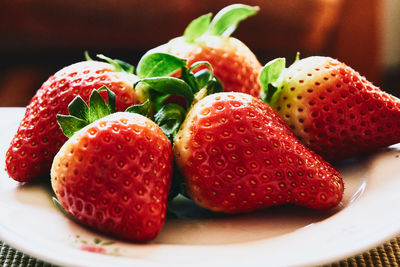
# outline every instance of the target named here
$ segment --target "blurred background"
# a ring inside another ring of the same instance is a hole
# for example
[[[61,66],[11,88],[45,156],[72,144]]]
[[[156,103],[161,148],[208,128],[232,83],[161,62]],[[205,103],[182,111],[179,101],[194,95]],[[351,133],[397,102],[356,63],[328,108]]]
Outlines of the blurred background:
[[[118,58],[136,65],[140,57],[148,50],[182,34],[187,24],[193,19],[208,12],[215,13],[223,7],[237,1],[213,0],[192,1],[182,0],[92,0],[78,1],[44,0],[2,0],[0,6],[0,106],[26,106],[36,91],[47,78],[61,68],[84,59],[83,53],[86,49],[93,56],[99,52],[113,58]],[[242,23],[233,35],[248,45],[255,53],[263,65],[273,58],[284,56],[291,62],[298,50],[303,57],[313,55],[325,55],[337,58],[351,66],[384,90],[400,97],[400,0],[276,0],[274,1],[242,1],[241,3],[260,6],[260,12]]]

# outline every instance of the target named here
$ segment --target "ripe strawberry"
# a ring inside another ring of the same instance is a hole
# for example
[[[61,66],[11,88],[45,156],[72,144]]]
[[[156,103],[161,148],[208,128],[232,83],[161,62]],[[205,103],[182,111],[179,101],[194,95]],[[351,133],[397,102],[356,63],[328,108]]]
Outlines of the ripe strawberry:
[[[261,65],[250,49],[243,43],[237,39],[230,36],[237,26],[239,22],[257,13],[259,7],[252,7],[245,5],[235,4],[226,7],[219,12],[210,23],[211,13],[202,16],[192,21],[186,29],[183,36],[171,40],[167,43],[149,51],[149,53],[162,52],[171,54],[186,59],[189,66],[198,61],[208,61],[213,67],[215,76],[220,80],[223,85],[225,91],[244,92],[259,98],[261,89],[258,78],[261,69]],[[197,68],[197,72],[203,68]]]
[[[317,209],[326,209],[334,207],[341,201],[344,188],[339,172],[321,158],[298,141],[285,123],[274,110],[258,99],[249,95],[241,93],[224,93],[211,94],[199,101],[192,107],[175,138],[175,143],[173,149],[176,162],[184,178],[187,193],[197,204],[213,211],[229,213],[246,212],[280,204],[291,203]]]
[[[284,59],[278,59],[266,65],[261,75],[261,82],[267,91],[264,99],[269,104],[283,117],[303,143],[328,160],[337,160],[355,156],[400,142],[400,100],[382,91],[371,83],[350,67],[334,59],[327,57],[309,57],[296,62],[284,70]]]
[[[97,116],[86,121],[88,117],[58,116],[59,121],[66,134],[71,137],[62,147],[55,157],[51,169],[51,179],[53,189],[60,203],[66,211],[82,223],[100,231],[133,241],[147,241],[156,237],[165,221],[167,200],[172,178],[172,156],[171,143],[156,124],[142,115],[125,112],[119,112],[109,115],[107,110],[95,113],[107,116],[90,123]],[[102,100],[98,93],[97,97],[91,97],[90,104],[97,103]],[[83,112],[75,111],[74,115],[87,114],[90,108]],[[83,120],[85,127],[73,133],[81,124]],[[66,128],[76,123],[80,124],[70,129]],[[82,99],[78,105],[85,107]],[[94,106],[106,106],[104,102]],[[67,121],[72,118],[72,123]]]
[[[6,169],[10,177],[20,182],[25,182],[30,180],[39,176],[48,176],[52,160],[54,156],[62,145],[67,139],[63,134],[56,120],[56,113],[67,114],[67,108],[68,104],[75,96],[80,95],[86,102],[92,90],[106,85],[119,96],[116,105],[117,110],[122,110],[136,103],[143,101],[142,97],[133,90],[133,83],[137,80],[136,76],[132,74],[133,70],[127,71],[128,65],[116,60],[109,60],[112,64],[91,60],[70,65],[57,72],[46,81],[37,92],[27,107],[25,114],[6,154]]]

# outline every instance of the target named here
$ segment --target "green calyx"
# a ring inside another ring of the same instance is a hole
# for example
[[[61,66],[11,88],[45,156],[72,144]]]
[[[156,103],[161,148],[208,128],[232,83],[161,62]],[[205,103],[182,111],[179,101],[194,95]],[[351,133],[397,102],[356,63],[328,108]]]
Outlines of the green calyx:
[[[263,67],[259,77],[260,83],[262,88],[261,95],[261,99],[268,104],[271,100],[273,95],[277,92],[279,87],[278,82],[279,78],[281,74],[285,68],[286,62],[285,58],[277,58],[269,62]]]
[[[168,138],[172,141],[179,129],[186,116],[186,110],[180,106],[176,104],[169,103],[165,105],[155,114],[154,119],[155,123],[159,125],[161,129]]]
[[[171,95],[183,96],[186,101],[186,109],[190,107],[194,99],[194,94],[198,92],[203,88],[207,88],[208,94],[222,91],[222,85],[219,81],[213,74],[213,68],[208,62],[204,61],[196,62],[189,67],[186,67],[187,61],[169,54],[163,53],[153,53],[147,54],[138,62],[137,75],[140,79],[134,84],[134,88],[139,84],[145,84],[147,92],[144,94],[149,96],[151,102],[156,112],[164,105],[164,100]],[[178,73],[180,70],[180,76],[179,78],[168,76],[174,73]],[[200,67],[207,67],[194,74],[193,70]]]
[[[96,90],[93,90],[89,99],[89,105],[78,95],[72,100],[68,106],[69,115],[57,114],[57,120],[64,134],[69,138],[76,132],[95,121],[100,119],[115,112],[116,95],[105,86],[104,86]],[[127,108],[126,112],[136,113],[147,116],[149,112],[149,104],[147,100],[144,104],[136,105]],[[100,94],[101,91],[106,91],[107,93],[108,102],[106,102]]]
[[[137,74],[140,79],[134,85],[135,88],[140,88],[149,99],[151,112],[154,116],[154,121],[159,125],[166,135],[172,140],[184,119],[187,111],[195,99],[194,95],[205,87],[209,94],[222,91],[222,84],[214,77],[212,66],[207,62],[201,61],[195,63],[188,68],[187,61],[169,54],[161,53],[150,53],[143,56],[138,65],[137,70]],[[174,98],[183,98],[185,104],[181,105],[174,103]],[[200,67],[207,67],[194,74],[193,70]],[[180,78],[168,76],[180,72]]]
[[[144,78],[138,81],[135,86],[139,83],[144,83],[154,92],[150,93],[152,100],[158,99],[158,101],[153,101],[156,106],[160,106],[165,98],[166,97],[172,94],[177,95],[183,96],[186,100],[189,107],[194,98],[193,92],[191,88],[184,80],[177,78],[165,76],[159,77]]]
[[[154,120],[160,127],[168,138],[172,141],[185,118],[187,111],[194,101],[198,101],[200,90],[202,96],[213,93],[222,91],[222,85],[218,79],[214,77],[212,66],[207,62],[197,62],[188,68],[186,67],[187,61],[169,54],[159,53],[147,54],[141,59],[137,69],[137,74],[140,78],[134,85],[135,89],[140,90],[147,99],[144,103],[129,107],[124,111],[140,114]],[[75,132],[97,120],[110,114],[115,112],[116,95],[104,85],[100,89],[92,91],[88,104],[79,96],[75,97],[68,107],[69,115],[57,114],[57,120],[65,135],[70,138]],[[100,93],[106,90],[108,102],[106,102]],[[185,104],[175,103],[177,96],[184,100]],[[180,71],[180,78],[168,76],[179,71]],[[192,71],[197,68],[204,68],[195,73]]]
[[[62,130],[66,136],[70,138],[75,132],[95,121],[112,113],[115,112],[115,105],[116,97],[114,93],[105,86],[103,86],[97,90],[93,90],[90,96],[89,101],[89,105],[78,95],[72,100],[68,106],[68,110],[70,115],[57,114],[57,120]],[[107,91],[108,98],[108,102],[107,104],[100,94],[101,91]]]
[[[131,106],[126,109],[125,112],[134,113],[136,113],[146,117],[149,116],[150,107],[150,103],[149,100],[146,100],[144,103]]]
[[[286,58],[277,58],[268,62],[262,69],[259,78],[262,89],[261,94],[261,100],[270,105],[273,100],[278,98],[281,92],[280,88],[283,81],[281,77],[286,67]],[[293,64],[300,59],[300,55],[301,54],[297,53]]]
[[[152,54],[147,54],[142,57],[139,62],[137,66],[137,75],[140,79],[152,77],[168,76],[172,74],[178,70],[186,66],[187,62],[185,59],[182,59],[169,54],[163,53],[150,53]]]
[[[118,59],[112,59],[104,55],[100,54],[98,54],[97,57],[112,65],[113,66],[115,71],[118,72],[124,72],[132,74],[134,73],[134,66],[128,63]],[[93,60],[87,51],[86,50],[84,54],[86,60],[89,61]]]
[[[197,39],[206,34],[218,36],[223,36],[227,37],[231,35],[236,29],[239,23],[244,20],[254,15],[259,11],[259,7],[255,6],[251,6],[242,4],[234,4],[226,7],[220,10],[211,21],[212,14],[210,13],[201,16],[191,22],[187,27],[184,32],[183,36],[186,42],[191,43],[195,43]]]

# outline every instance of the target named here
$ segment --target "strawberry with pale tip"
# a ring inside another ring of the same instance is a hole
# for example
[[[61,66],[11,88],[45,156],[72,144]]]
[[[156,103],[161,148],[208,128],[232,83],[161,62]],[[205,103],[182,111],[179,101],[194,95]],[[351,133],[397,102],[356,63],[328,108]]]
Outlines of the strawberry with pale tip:
[[[276,59],[266,64],[260,76],[260,80],[263,87],[263,100],[276,110],[284,119],[304,144],[328,160],[339,160],[359,156],[396,143],[400,142],[400,99],[384,92],[374,85],[352,68],[337,60],[329,57],[314,56],[302,59],[297,58],[293,64],[285,68],[285,58]]]

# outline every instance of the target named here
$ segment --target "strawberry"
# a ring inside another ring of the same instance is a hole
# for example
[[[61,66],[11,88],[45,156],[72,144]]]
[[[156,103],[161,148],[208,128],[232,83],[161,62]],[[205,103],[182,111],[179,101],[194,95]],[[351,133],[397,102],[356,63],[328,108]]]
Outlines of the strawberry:
[[[87,102],[93,89],[97,89],[106,85],[119,96],[116,105],[117,110],[122,110],[136,103],[143,101],[142,97],[133,90],[133,83],[137,80],[136,76],[132,74],[133,70],[129,65],[117,60],[111,60],[102,56],[100,57],[106,59],[113,64],[90,60],[73,64],[62,69],[45,81],[27,107],[25,114],[6,154],[6,169],[10,177],[20,182],[25,182],[40,176],[48,176],[52,160],[54,156],[62,145],[67,139],[63,134],[56,120],[56,113],[67,114],[67,108],[68,104],[75,96],[79,95]]]
[[[261,69],[261,65],[256,57],[248,47],[239,40],[230,36],[236,28],[239,22],[257,13],[260,8],[239,4],[235,4],[226,7],[219,12],[211,22],[211,13],[201,16],[190,23],[186,29],[183,36],[171,40],[167,43],[151,50],[147,53],[164,52],[186,59],[189,66],[198,61],[208,61],[212,66],[215,76],[220,80],[223,85],[224,91],[230,91],[247,93],[259,98],[261,89],[258,78]],[[141,65],[139,61],[138,70]],[[203,69],[199,68],[196,71]]]
[[[175,136],[173,150],[176,162],[184,178],[184,183],[187,193],[198,205],[217,212],[232,213],[247,212],[287,203],[292,203],[316,209],[326,209],[336,207],[341,200],[344,188],[342,179],[338,171],[319,156],[301,144],[280,116],[271,108],[260,100],[247,94],[232,92],[222,92],[213,94],[203,98],[192,106],[178,132]]]
[[[165,221],[168,194],[171,183],[172,169],[172,156],[171,143],[155,123],[142,115],[126,112],[119,112],[109,115],[112,108],[106,104],[97,91],[93,91],[90,100],[90,107],[85,106],[85,102],[79,97],[75,99],[70,109],[72,116],[59,115],[58,120],[64,131],[70,138],[61,148],[54,158],[51,170],[51,177],[52,187],[59,202],[66,211],[81,223],[104,233],[110,234],[124,239],[141,242],[150,240],[155,238],[161,229]]]
[[[285,59],[277,59],[272,61],[265,66],[260,76],[261,82],[265,91],[263,99],[281,115],[304,144],[328,160],[338,160],[356,156],[373,151],[386,146],[400,142],[400,100],[382,91],[353,69],[343,63],[329,57],[314,56],[298,60],[293,64],[285,69]]]

